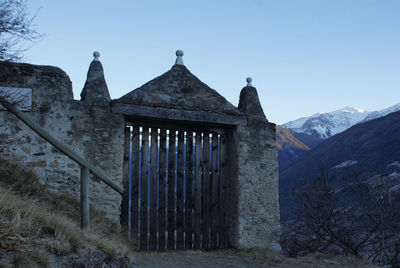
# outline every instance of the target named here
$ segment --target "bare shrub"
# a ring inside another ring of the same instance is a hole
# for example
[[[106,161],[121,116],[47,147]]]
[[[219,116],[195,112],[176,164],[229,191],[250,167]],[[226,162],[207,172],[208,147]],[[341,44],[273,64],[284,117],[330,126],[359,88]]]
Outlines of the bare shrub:
[[[383,183],[372,186],[367,182],[361,180],[357,173],[345,181],[338,181],[330,178],[326,173],[322,172],[316,180],[302,184],[295,188],[293,193],[296,197],[298,207],[293,216],[283,221],[281,244],[284,252],[291,256],[304,255],[313,252],[321,252],[337,254],[351,254],[379,264],[388,264],[394,267],[400,266],[400,219],[399,202],[391,197],[388,191],[389,187]]]

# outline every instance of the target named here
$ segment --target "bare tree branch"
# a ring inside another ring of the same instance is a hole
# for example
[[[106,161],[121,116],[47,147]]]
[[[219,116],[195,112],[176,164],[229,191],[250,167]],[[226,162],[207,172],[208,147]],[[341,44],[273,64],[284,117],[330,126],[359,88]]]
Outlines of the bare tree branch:
[[[41,39],[43,36],[36,31],[36,27],[33,23],[37,13],[31,17],[27,10],[26,0],[4,0],[0,2],[0,60],[5,61],[16,61],[21,59],[21,54],[26,51],[29,47],[28,45]]]

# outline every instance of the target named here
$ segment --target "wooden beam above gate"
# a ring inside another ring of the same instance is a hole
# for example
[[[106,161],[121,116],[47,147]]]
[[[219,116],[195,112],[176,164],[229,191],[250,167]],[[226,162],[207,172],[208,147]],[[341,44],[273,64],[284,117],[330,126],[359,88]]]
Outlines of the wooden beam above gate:
[[[130,104],[118,103],[112,103],[111,108],[111,113],[118,114],[150,118],[164,119],[168,120],[187,121],[203,123],[209,124],[230,125],[247,125],[247,118],[243,115],[230,115],[214,113],[210,112],[198,111],[181,110],[168,108],[158,107],[143,106]]]

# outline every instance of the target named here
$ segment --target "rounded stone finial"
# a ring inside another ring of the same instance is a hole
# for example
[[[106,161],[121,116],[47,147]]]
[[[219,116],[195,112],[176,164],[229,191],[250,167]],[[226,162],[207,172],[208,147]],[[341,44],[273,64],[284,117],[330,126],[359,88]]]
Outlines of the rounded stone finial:
[[[94,59],[92,60],[96,61],[99,61],[100,53],[98,51],[94,51],[93,53]]]
[[[177,50],[176,52],[176,56],[181,57],[184,55],[183,51],[181,50]]]
[[[252,87],[252,78],[251,77],[247,77],[246,82],[247,82],[247,86],[248,86]]]
[[[175,64],[178,65],[184,65],[182,57],[184,54],[182,50],[177,50],[176,52],[176,56],[177,56]]]

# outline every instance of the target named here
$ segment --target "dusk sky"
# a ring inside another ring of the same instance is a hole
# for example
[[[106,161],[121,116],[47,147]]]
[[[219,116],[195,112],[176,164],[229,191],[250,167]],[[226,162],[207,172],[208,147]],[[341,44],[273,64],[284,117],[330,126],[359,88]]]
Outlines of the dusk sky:
[[[24,61],[33,64],[58,66],[66,72],[73,82],[74,96],[78,100],[86,78],[87,71],[95,50],[99,51],[111,97],[116,99],[169,70],[175,62],[175,50],[182,49],[185,53],[183,59],[187,68],[202,81],[216,90],[233,104],[237,105],[240,91],[246,84],[246,77],[252,77],[265,113],[269,121],[279,124],[319,112],[327,112],[348,106],[371,110],[386,108],[400,102],[400,0],[296,0],[270,1],[266,0],[192,1],[100,1],[82,1],[28,0],[31,15],[38,11],[35,21],[38,31],[46,36],[25,54]]]

